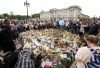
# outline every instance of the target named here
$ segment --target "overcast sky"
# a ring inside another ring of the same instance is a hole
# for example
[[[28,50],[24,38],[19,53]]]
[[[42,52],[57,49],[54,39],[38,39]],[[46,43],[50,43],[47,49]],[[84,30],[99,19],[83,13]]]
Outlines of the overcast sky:
[[[68,8],[70,6],[75,5],[79,5],[82,9],[82,13],[83,13],[92,17],[94,16],[94,15],[98,17],[100,14],[100,6],[99,8],[100,4],[100,0],[28,0],[29,4],[30,2],[29,13],[30,15],[35,13],[39,13],[41,10],[48,11],[50,9],[55,8],[59,9],[64,8]],[[14,14],[17,14],[26,15],[26,7],[24,6],[24,2],[27,0],[0,0],[0,14],[5,13],[9,13],[10,15],[10,11],[13,11]]]

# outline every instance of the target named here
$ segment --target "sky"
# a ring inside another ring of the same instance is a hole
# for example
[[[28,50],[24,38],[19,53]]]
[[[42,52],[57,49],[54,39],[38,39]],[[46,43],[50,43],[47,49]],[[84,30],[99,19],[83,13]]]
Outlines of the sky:
[[[100,15],[100,6],[99,8],[100,4],[100,0],[28,0],[28,1],[30,4],[29,11],[29,15],[36,13],[38,13],[42,11],[42,10],[47,11],[49,11],[49,9],[56,8],[58,9],[67,8],[70,6],[77,5],[81,7],[82,9],[82,13],[90,16],[91,17],[95,17],[93,16],[99,17]],[[6,13],[10,14],[11,10],[13,13],[13,14],[26,15],[27,11],[26,13],[26,7],[24,6],[24,2],[27,0],[0,0],[0,14]]]

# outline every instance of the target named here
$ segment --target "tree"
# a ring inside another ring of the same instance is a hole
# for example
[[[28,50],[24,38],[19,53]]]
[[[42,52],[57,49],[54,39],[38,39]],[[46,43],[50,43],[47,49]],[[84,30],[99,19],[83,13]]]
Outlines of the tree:
[[[100,17],[99,15],[99,19],[100,21]]]
[[[8,20],[10,16],[8,15],[10,14],[5,13],[1,15],[4,17],[2,18],[8,18]]]
[[[23,20],[27,19],[27,16],[23,15],[15,15],[14,17],[19,20]],[[31,18],[29,15],[28,18]]]
[[[0,19],[6,18],[9,19],[14,19],[23,20],[27,19],[27,16],[25,15],[10,15],[6,13],[5,13],[1,15],[0,14]],[[28,16],[29,20],[31,17],[32,16]]]
[[[0,19],[3,19],[3,17],[4,16],[0,15]]]
[[[38,13],[36,14],[31,15],[32,18],[40,18],[40,14]]]

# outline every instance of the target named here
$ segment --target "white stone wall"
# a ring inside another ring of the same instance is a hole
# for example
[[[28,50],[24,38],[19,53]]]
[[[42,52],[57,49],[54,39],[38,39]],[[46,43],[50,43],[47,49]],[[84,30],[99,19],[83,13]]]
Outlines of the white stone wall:
[[[43,12],[45,13],[41,13],[40,16],[41,19],[49,19],[50,17],[50,13],[48,12]]]

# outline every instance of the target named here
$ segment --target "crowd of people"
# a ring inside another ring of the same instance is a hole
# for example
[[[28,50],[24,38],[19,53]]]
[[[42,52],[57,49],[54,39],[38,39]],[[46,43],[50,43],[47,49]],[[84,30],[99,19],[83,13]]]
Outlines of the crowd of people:
[[[68,65],[67,60],[63,57],[64,60],[61,60],[62,61],[64,62],[59,62],[60,61],[61,57],[59,56],[54,57],[54,54],[57,49],[57,52],[61,54],[66,53],[68,54],[67,57],[67,59],[69,55],[70,57],[69,51],[74,51],[72,52],[71,53],[71,60],[73,59],[77,61],[77,65],[76,63],[77,68],[89,68],[87,67],[94,68],[99,68],[100,66],[100,46],[99,48],[100,44],[100,23],[99,21],[95,23],[85,23],[81,21],[80,22],[72,21],[65,21],[65,25],[61,27],[60,28],[59,22],[55,21],[56,22],[50,21],[34,21],[30,20],[26,21],[10,21],[6,19],[5,21],[1,21],[0,24],[0,68],[59,68],[59,67],[59,66],[57,67],[52,66],[53,63],[54,65],[53,61],[58,62],[60,63],[56,63],[56,65],[60,65],[64,66],[63,68],[68,68],[69,68],[71,63]],[[61,33],[61,37],[57,38],[59,41],[54,39],[55,37],[56,36],[52,34],[53,32],[53,31],[49,29],[61,29],[62,27],[62,30],[66,30],[68,32]],[[34,47],[32,45],[35,40],[32,39],[37,39],[38,43],[35,45],[39,45]],[[95,58],[96,59],[92,58],[91,60],[91,56],[93,55],[97,55],[99,56]],[[21,43],[22,46],[18,48],[18,47],[15,46],[19,43]],[[42,49],[40,45],[37,44],[41,43],[43,48]],[[45,39],[46,42],[40,42]],[[99,54],[98,55],[96,50],[98,50]],[[45,28],[49,30],[46,32]],[[92,61],[95,63],[94,64],[90,62]],[[41,33],[39,32],[44,31]],[[49,38],[50,39],[46,39],[47,38]],[[63,67],[60,66],[60,67],[61,68]],[[45,38],[43,38],[44,37],[45,35]],[[54,44],[56,45],[51,45]],[[70,44],[69,46],[67,45]],[[62,43],[63,41],[63,45]],[[58,59],[59,61],[57,61]],[[59,50],[60,49],[62,50]],[[63,50],[63,53],[62,52]],[[46,53],[43,53],[44,52]],[[95,52],[97,53],[94,53]],[[47,58],[44,58],[45,57]],[[93,60],[96,60],[94,61]]]
[[[32,20],[24,20],[26,21],[20,20],[22,21],[10,21],[11,26],[13,26],[12,29],[16,29],[20,32],[26,31],[29,30],[33,30],[31,29],[35,30],[50,29],[51,28],[56,29],[60,28],[59,21],[46,21],[36,20],[38,21],[34,20],[36,21]],[[64,29],[71,32],[71,33],[76,34],[79,32],[81,32],[87,34],[87,33],[90,34],[97,35],[98,33],[98,29],[100,29],[99,26],[99,22],[93,22],[93,23],[78,21],[65,21],[65,24],[61,27]],[[4,21],[0,21],[0,24],[4,23],[2,22]],[[0,29],[1,31],[1,27]]]

